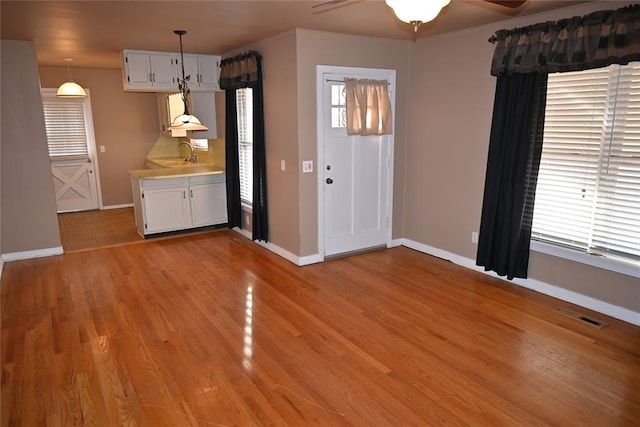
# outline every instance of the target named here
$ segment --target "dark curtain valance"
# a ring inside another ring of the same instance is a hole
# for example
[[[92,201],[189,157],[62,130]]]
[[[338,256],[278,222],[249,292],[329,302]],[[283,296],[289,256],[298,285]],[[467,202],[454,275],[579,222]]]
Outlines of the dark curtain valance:
[[[234,89],[248,87],[257,83],[259,79],[258,74],[258,63],[261,58],[259,53],[255,51],[250,51],[245,53],[221,60],[220,84],[220,88],[224,90],[229,89]]]
[[[574,71],[603,67],[613,64],[623,64],[640,60],[640,5],[631,5],[617,10],[599,11],[580,17],[574,17],[553,22],[547,22],[525,27],[498,31],[488,40],[496,45],[491,67],[491,74],[495,76],[534,72],[543,73]]]

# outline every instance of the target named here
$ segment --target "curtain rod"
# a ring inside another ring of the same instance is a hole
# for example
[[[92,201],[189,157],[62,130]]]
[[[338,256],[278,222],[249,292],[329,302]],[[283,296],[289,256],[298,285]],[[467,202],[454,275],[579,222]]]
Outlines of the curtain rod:
[[[345,83],[345,81],[344,80],[340,80],[326,79],[325,82],[334,82]],[[389,85],[392,83],[388,82],[386,83]]]

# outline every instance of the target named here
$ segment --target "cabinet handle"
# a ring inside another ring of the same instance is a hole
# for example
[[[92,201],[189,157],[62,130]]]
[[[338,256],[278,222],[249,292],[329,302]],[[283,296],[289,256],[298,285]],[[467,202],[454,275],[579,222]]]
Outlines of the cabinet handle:
[[[193,190],[190,190],[190,197],[193,198]]]
[[[155,73],[152,73],[152,82],[155,82]]]
[[[183,191],[183,199],[186,199],[186,193],[187,192]]]

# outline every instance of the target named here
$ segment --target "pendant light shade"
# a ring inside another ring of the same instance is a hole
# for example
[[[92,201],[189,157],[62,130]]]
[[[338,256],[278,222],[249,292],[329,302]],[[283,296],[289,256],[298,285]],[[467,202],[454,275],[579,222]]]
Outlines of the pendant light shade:
[[[70,65],[72,58],[67,58],[63,59],[67,62],[67,82],[63,83],[58,89],[56,93],[56,97],[69,98],[83,98],[87,96],[86,92],[81,85],[73,81],[71,76]]]
[[[197,131],[205,131],[209,129],[199,121],[199,120],[196,116],[189,114],[182,114],[174,118],[169,129],[172,130]]]
[[[190,114],[188,106],[188,96],[190,92],[188,88],[188,82],[190,76],[185,77],[184,64],[182,41],[182,36],[186,34],[186,31],[182,30],[175,30],[174,33],[180,36],[180,48],[181,68],[182,74],[181,79],[178,79],[178,86],[184,107],[184,112],[173,120],[170,127],[168,129],[171,131],[205,131],[209,129],[194,115]]]
[[[85,90],[78,84],[72,81],[63,83],[57,90],[56,96],[60,97],[75,98],[83,98],[87,96]]]
[[[414,32],[417,32],[420,25],[435,19],[442,9],[450,3],[450,0],[425,0],[421,1],[411,0],[385,0],[386,4],[391,7],[396,15],[401,21],[412,24],[414,27]]]

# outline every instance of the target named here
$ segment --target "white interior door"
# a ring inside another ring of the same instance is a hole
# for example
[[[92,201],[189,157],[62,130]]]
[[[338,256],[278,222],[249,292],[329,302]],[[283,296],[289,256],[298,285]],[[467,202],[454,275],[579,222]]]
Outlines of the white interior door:
[[[323,204],[324,256],[330,256],[385,245],[390,237],[389,229],[390,199],[391,136],[347,136],[344,118],[344,74],[331,74],[325,73],[322,77],[324,87],[322,125],[323,132],[322,143],[322,162],[319,174]],[[377,75],[357,75],[358,78],[381,78]]]
[[[96,182],[94,170],[94,164],[91,158],[78,159],[57,161],[51,161],[51,166],[57,209],[58,212],[65,212],[98,209],[99,207]]]
[[[58,212],[66,212],[99,209],[101,206],[98,174],[91,108],[88,89],[86,98],[57,98],[55,89],[42,89],[42,97],[48,148],[51,161],[51,168],[53,184]]]

